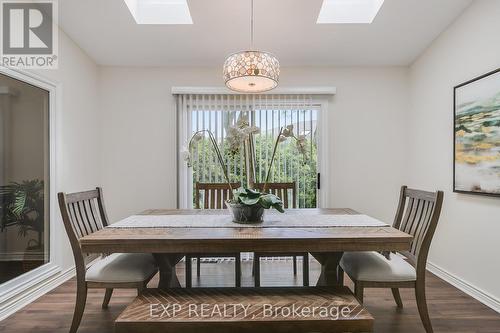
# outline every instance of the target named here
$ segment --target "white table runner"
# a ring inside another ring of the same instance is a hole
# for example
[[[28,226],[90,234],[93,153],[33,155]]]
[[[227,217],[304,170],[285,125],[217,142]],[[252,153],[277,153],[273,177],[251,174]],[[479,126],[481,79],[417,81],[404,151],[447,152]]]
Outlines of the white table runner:
[[[295,227],[299,228],[304,227],[381,227],[389,226],[388,224],[366,215],[332,215],[288,214],[269,214],[264,216],[264,222],[260,224],[238,224],[232,222],[232,216],[227,214],[215,215],[133,215],[109,226],[111,228],[198,228],[230,228],[252,227],[256,228],[269,227],[275,228],[286,227],[286,228]]]

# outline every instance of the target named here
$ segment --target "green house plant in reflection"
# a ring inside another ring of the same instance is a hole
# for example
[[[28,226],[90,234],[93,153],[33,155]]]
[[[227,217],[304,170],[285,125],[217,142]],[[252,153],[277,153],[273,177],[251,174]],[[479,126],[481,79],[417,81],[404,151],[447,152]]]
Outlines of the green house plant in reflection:
[[[44,181],[35,179],[33,180],[27,180],[20,182],[12,182],[6,185],[0,186],[0,231],[4,232],[5,228],[17,226],[19,236],[26,237],[31,233],[35,233],[35,238],[29,239],[27,247],[25,251],[25,258],[32,258],[30,254],[43,253],[44,249],[43,236],[45,223],[44,208]],[[30,261],[25,259],[25,263]]]
[[[261,192],[255,188],[256,179],[255,172],[256,159],[254,139],[260,132],[260,128],[256,126],[251,126],[245,113],[242,113],[234,125],[227,127],[227,135],[224,139],[227,145],[227,154],[233,155],[241,153],[244,163],[243,173],[240,180],[244,180],[245,186],[234,189],[228,175],[227,168],[224,156],[214,135],[210,130],[200,130],[195,132],[188,142],[186,147],[182,150],[183,158],[187,163],[188,167],[192,167],[192,161],[193,153],[197,148],[197,143],[204,139],[207,134],[215,153],[220,167],[225,180],[233,194],[233,198],[224,202],[232,213],[234,223],[258,223],[262,222],[265,209],[273,208],[282,213],[284,212],[283,203],[281,199],[277,196],[268,192],[267,189],[275,156],[280,144],[290,139],[294,140],[298,151],[303,155],[304,162],[307,158],[306,143],[306,139],[304,135],[295,135],[292,124],[281,128],[275,141],[272,154],[269,161],[263,186]]]

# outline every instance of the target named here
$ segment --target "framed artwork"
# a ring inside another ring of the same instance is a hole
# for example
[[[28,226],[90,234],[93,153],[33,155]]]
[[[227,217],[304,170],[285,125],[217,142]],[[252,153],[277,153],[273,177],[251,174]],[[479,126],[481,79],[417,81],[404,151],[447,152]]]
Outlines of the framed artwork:
[[[500,68],[454,87],[454,192],[500,196]]]

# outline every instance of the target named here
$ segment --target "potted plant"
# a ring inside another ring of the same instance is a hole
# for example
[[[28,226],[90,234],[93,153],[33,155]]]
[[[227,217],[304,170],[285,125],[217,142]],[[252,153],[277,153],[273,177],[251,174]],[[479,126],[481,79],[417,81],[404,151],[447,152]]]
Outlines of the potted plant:
[[[0,231],[4,231],[4,229],[13,226],[18,226],[20,236],[26,237],[30,231],[36,232],[36,238],[30,239],[26,250],[27,253],[34,253],[43,252],[44,213],[44,183],[40,180],[37,179],[33,180],[27,180],[19,183],[15,182],[6,185],[0,186]],[[26,257],[31,258],[28,254]]]
[[[272,167],[279,144],[290,138],[296,141],[298,151],[303,155],[305,160],[307,157],[306,144],[304,135],[295,136],[292,124],[281,128],[275,141],[273,151],[269,162],[262,192],[254,188],[255,180],[255,166],[254,135],[260,133],[260,128],[256,126],[251,126],[246,116],[242,115],[237,121],[235,125],[228,127],[226,139],[229,145],[229,154],[243,154],[245,175],[242,175],[246,181],[246,186],[235,189],[231,185],[223,155],[215,137],[211,131],[206,129],[195,132],[188,142],[187,146],[183,151],[184,159],[187,163],[188,167],[192,167],[191,158],[192,152],[195,148],[197,143],[207,134],[214,149],[220,166],[226,182],[233,193],[233,198],[226,201],[226,205],[232,213],[234,223],[259,223],[263,221],[264,210],[273,208],[282,213],[284,212],[283,203],[281,199],[275,195],[267,192],[267,185],[269,181]]]

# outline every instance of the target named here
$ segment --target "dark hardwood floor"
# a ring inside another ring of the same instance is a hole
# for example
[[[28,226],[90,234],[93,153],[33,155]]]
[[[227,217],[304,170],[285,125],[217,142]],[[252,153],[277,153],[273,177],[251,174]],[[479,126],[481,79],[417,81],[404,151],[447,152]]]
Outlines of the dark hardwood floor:
[[[500,333],[500,315],[487,307],[431,274],[428,273],[427,287],[429,309],[435,332],[470,333]],[[19,333],[27,332],[46,333],[66,333],[69,329],[75,301],[75,280],[72,279],[0,323],[0,332]],[[390,289],[366,289],[365,294],[365,306],[375,318],[375,332],[384,333],[402,333],[425,332],[420,321],[412,290],[402,290],[401,294],[405,308],[397,310]],[[111,300],[109,309],[103,311],[101,307],[104,291],[90,289],[85,313],[78,333],[113,333],[113,321],[135,297],[135,292],[131,290],[116,290]],[[293,278],[291,260],[262,261],[262,286],[291,285],[302,285],[300,274]],[[202,281],[193,281],[193,286],[232,286],[234,282],[233,263],[225,262],[217,264],[202,264]],[[243,262],[242,286],[252,286],[250,262]],[[316,281],[319,274],[319,265],[315,262],[311,262],[311,281]],[[183,278],[184,269],[183,264],[178,265],[178,275]],[[149,283],[151,287],[157,284],[156,278]]]

